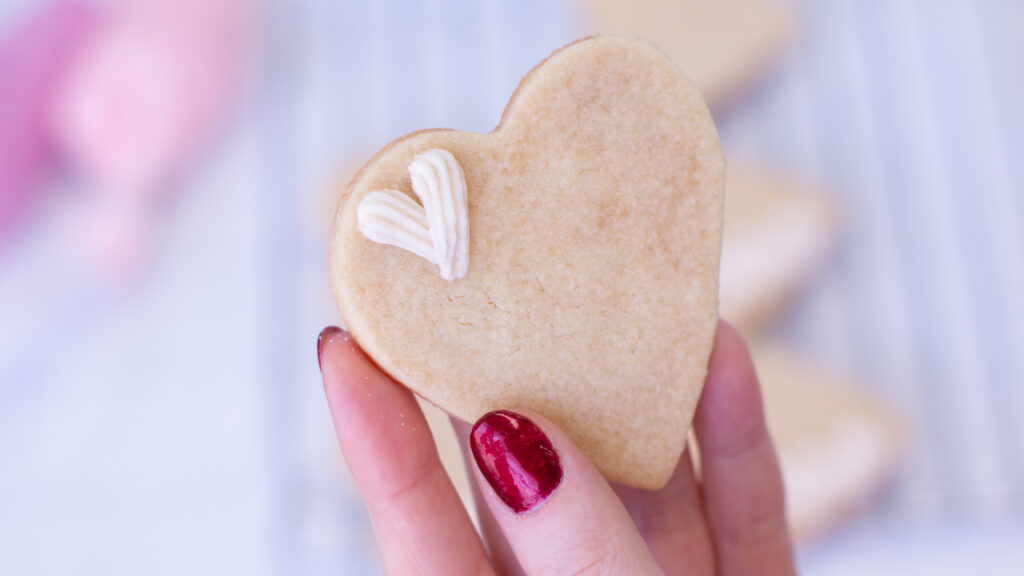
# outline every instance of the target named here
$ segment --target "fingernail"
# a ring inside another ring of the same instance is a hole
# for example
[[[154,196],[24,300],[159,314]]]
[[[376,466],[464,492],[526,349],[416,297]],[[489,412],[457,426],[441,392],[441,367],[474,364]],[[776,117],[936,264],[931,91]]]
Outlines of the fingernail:
[[[317,345],[318,365],[322,367],[322,353],[325,342],[332,337],[343,332],[338,326],[326,326],[321,332],[318,337]]]
[[[491,486],[503,501],[518,514],[529,511],[545,500],[561,482],[562,474],[559,458],[548,438],[538,426],[524,416],[509,411],[499,410],[487,414],[478,420],[471,430],[471,449],[478,467]]]

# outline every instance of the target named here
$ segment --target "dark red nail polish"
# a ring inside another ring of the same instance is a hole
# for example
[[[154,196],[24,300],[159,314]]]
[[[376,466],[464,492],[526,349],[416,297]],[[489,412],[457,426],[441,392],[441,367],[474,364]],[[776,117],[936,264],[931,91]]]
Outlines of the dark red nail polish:
[[[326,326],[321,332],[318,337],[317,345],[318,365],[322,365],[322,352],[324,344],[327,339],[343,332],[341,329],[335,326]]]
[[[472,451],[478,467],[500,498],[518,514],[530,510],[547,498],[560,483],[562,474],[559,458],[550,441],[540,428],[527,418],[509,411],[499,410],[487,414],[480,418],[472,428],[470,442]]]

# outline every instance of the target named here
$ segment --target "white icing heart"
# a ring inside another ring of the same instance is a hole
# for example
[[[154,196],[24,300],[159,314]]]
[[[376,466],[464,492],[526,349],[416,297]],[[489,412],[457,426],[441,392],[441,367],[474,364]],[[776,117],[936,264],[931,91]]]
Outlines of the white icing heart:
[[[469,257],[469,230],[467,186],[463,170],[450,152],[436,148],[416,155],[409,167],[412,189],[420,204],[400,191],[388,189],[371,192],[364,197],[357,209],[358,228],[365,237],[377,243],[391,245],[407,250],[439,266],[441,277],[449,281],[464,277],[468,271]]]

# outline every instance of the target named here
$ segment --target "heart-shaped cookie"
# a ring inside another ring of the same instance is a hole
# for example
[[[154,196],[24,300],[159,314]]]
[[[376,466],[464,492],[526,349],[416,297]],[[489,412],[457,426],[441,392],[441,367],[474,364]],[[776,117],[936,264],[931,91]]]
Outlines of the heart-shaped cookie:
[[[355,176],[340,204],[332,232],[329,269],[333,294],[351,333],[383,370],[438,406],[469,422],[496,408],[535,410],[559,424],[609,479],[654,489],[667,482],[683,448],[693,412],[702,387],[717,320],[719,255],[721,243],[724,161],[712,118],[698,92],[658,49],[642,39],[597,36],[558,50],[526,76],[509,102],[499,127],[489,135],[437,130],[412,133],[385,147]],[[459,225],[440,231],[435,227],[459,222],[457,193],[437,196],[448,185],[465,175],[468,223],[468,267],[459,275]],[[383,235],[368,226],[369,218],[385,209],[406,223]]]

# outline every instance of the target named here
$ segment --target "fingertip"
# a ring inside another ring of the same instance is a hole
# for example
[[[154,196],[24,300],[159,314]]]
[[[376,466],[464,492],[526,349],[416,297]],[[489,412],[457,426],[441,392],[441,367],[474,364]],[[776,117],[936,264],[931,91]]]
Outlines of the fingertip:
[[[732,325],[724,319],[719,319],[715,335],[712,353],[709,359],[709,370],[713,367],[717,368],[728,367],[738,360],[742,360],[747,364],[751,364],[749,350],[744,336]]]
[[[422,420],[422,414],[411,392],[382,371],[362,349],[349,332],[334,326],[327,326],[318,337],[318,355],[327,402],[340,436],[344,430],[352,434],[361,435],[368,429],[387,424],[388,420],[385,416],[392,411],[403,420],[409,414]],[[412,427],[406,432],[415,432],[420,427]],[[354,423],[362,423],[359,427]]]
[[[322,371],[323,365],[323,353],[326,344],[334,340],[347,340],[351,337],[347,332],[338,327],[333,325],[329,325],[322,330],[318,336],[317,341],[317,351],[318,365]]]
[[[754,441],[763,433],[765,426],[763,407],[756,371],[744,337],[736,329],[724,320],[720,320],[716,332],[713,349],[710,357],[707,377],[694,419],[694,425],[702,451],[713,450],[735,451]]]
[[[327,326],[320,333],[317,340],[317,358],[322,377],[322,383],[332,412],[336,406],[335,395],[339,393],[338,388],[350,384],[356,379],[363,381],[378,381],[377,375],[387,378],[365,354],[350,333],[336,326]]]

